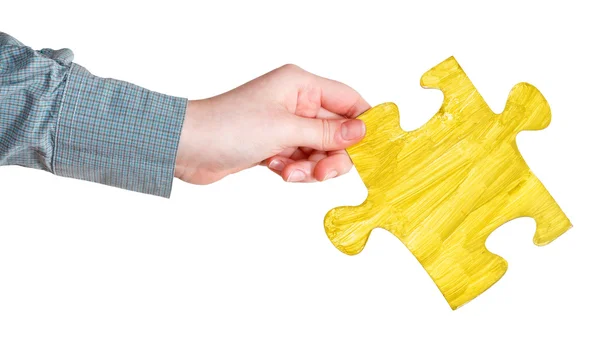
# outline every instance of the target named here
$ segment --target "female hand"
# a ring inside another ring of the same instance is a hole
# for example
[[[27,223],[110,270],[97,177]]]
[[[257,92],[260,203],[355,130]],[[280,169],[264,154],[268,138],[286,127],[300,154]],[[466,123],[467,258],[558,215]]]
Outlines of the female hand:
[[[364,123],[354,118],[371,107],[354,89],[341,83],[311,74],[294,65],[285,65],[226,93],[208,99],[189,101],[176,159],[175,176],[185,181],[196,184],[206,184],[214,182],[228,175],[260,164],[266,166],[286,181],[301,182],[322,181],[347,173],[353,165],[344,149],[362,140],[365,133]]]

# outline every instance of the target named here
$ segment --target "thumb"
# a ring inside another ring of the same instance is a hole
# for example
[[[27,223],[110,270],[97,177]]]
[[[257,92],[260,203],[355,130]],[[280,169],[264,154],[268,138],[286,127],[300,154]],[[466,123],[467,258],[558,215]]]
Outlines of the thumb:
[[[365,136],[365,126],[364,122],[358,119],[327,119],[305,118],[299,118],[298,125],[300,129],[300,133],[296,135],[297,139],[297,146],[307,147],[323,151],[338,150],[344,149],[353,145],[360,141]]]

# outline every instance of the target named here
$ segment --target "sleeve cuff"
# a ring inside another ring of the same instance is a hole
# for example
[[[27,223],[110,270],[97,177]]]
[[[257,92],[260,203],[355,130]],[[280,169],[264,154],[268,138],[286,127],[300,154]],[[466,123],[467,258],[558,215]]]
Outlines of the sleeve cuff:
[[[129,83],[113,79],[96,77],[78,64],[73,63],[65,89],[57,123],[53,164],[53,172],[57,175],[85,180],[139,192],[169,198],[171,191],[178,144],[188,99],[169,96],[148,90]]]

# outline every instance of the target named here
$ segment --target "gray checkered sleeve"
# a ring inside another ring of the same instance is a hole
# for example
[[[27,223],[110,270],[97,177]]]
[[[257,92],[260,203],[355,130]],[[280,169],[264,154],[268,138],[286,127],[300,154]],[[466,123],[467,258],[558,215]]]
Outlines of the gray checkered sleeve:
[[[177,149],[187,103],[186,99],[157,93],[126,82],[94,76],[81,66],[72,62],[73,54],[69,49],[56,50],[46,49],[37,51],[25,46],[13,38],[0,32],[0,165],[17,165],[45,170],[61,176],[91,181],[134,191],[166,197],[170,195]]]

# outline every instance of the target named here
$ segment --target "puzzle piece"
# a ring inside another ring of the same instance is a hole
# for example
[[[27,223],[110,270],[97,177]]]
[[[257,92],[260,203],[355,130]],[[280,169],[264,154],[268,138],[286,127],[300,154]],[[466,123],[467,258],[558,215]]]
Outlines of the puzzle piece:
[[[523,130],[540,130],[548,126],[551,118],[549,105],[539,91],[528,83],[519,83],[511,90],[504,112],[498,115],[492,112],[455,59],[451,57],[424,74],[421,80],[421,87],[440,89],[444,95],[444,101],[438,113],[422,127],[413,131],[403,131],[399,125],[399,111],[394,103],[385,103],[371,109],[358,117],[366,123],[367,133],[363,141],[347,150],[368,190],[368,198],[358,207],[341,207],[331,210],[325,218],[326,232],[333,244],[344,253],[352,255],[362,251],[372,229],[382,227],[397,236],[415,256],[432,278],[452,308],[455,309],[479,295],[502,277],[507,268],[507,263],[503,258],[488,251],[485,245],[486,239],[497,227],[515,218],[527,216],[536,220],[536,230],[533,240],[536,245],[546,245],[571,227],[569,220],[542,184],[531,171],[518,151],[515,140],[517,133]]]

